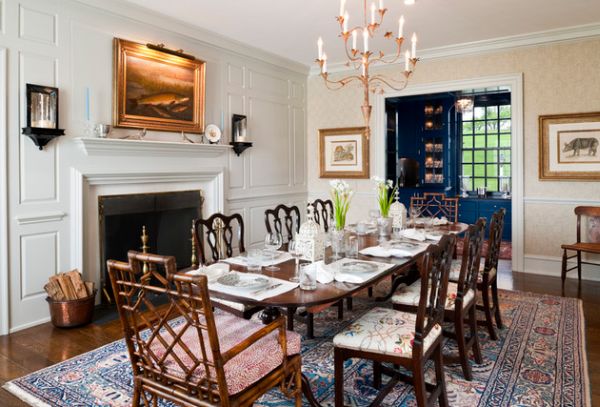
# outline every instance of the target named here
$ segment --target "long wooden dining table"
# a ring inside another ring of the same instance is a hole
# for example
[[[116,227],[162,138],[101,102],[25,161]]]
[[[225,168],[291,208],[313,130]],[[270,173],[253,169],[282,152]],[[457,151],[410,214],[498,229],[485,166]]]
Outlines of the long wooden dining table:
[[[298,287],[288,292],[261,300],[252,299],[247,297],[233,295],[210,289],[210,296],[251,306],[264,306],[261,317],[263,323],[268,324],[281,315],[280,309],[284,308],[296,310],[301,307],[309,308],[323,305],[336,303],[346,298],[350,298],[362,291],[394,276],[391,289],[387,295],[374,300],[379,301],[389,299],[399,284],[403,282],[416,268],[414,267],[424,252],[420,253],[414,256],[401,258],[391,257],[377,257],[358,254],[358,260],[373,261],[395,265],[363,283],[357,284],[334,281],[328,284],[317,283],[317,288],[313,290],[303,290]],[[266,276],[284,280],[288,280],[295,274],[295,263],[293,259],[277,265],[280,270],[270,271],[263,269],[262,274]],[[379,237],[375,233],[366,235],[355,235],[358,240],[359,252],[364,248],[380,245]],[[469,226],[461,222],[444,225],[434,226],[434,230],[445,233],[462,234]],[[302,392],[312,406],[320,406],[311,389],[309,379],[303,373],[302,378]],[[245,266],[235,265],[230,265],[231,269],[242,272],[246,271]],[[427,240],[421,243],[430,244],[437,243],[431,240]]]

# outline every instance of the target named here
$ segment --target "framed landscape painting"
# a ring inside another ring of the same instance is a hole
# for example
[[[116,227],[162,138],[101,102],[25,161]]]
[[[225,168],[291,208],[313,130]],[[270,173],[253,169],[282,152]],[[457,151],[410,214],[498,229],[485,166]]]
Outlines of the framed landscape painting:
[[[118,127],[129,127],[178,132],[199,133],[204,132],[205,88],[205,62],[187,58],[148,48],[146,45],[115,38],[114,43],[114,125]]]
[[[369,145],[366,136],[366,127],[354,127],[352,128],[346,128],[324,129],[319,130],[319,142],[320,178],[369,178]]]
[[[600,112],[590,113],[548,115],[539,117],[539,148],[540,152],[539,171],[540,180],[572,180],[589,181],[600,180]]]

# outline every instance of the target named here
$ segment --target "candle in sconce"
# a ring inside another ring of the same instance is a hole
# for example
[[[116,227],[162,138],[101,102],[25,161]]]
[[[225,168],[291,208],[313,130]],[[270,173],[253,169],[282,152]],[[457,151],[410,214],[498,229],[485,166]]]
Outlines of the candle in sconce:
[[[90,121],[90,91],[89,87],[86,87],[85,90],[85,121]]]
[[[375,3],[372,3],[371,6],[371,24],[374,25],[375,23],[375,12],[376,8]]]
[[[357,49],[357,32],[358,31],[354,30],[352,32],[352,49],[355,50]]]
[[[346,11],[344,15],[343,26],[343,33],[347,33],[348,31],[348,24],[349,16],[347,12]]]
[[[399,25],[398,38],[403,38],[403,30],[405,19],[404,21],[404,16],[402,15],[399,20]]]
[[[416,49],[417,37],[416,33],[413,33],[412,38],[412,58],[415,59],[416,57]]]
[[[321,37],[319,37],[317,42],[318,48],[318,59],[321,60],[323,59],[323,41]]]
[[[222,133],[224,130],[224,112],[225,111],[221,110],[220,126]]]
[[[325,52],[323,55],[323,62],[322,71],[323,73],[327,73],[327,55]]]
[[[380,10],[384,10],[384,2],[383,0],[379,0],[379,8]]]
[[[346,2],[345,0],[341,0],[340,5],[340,11],[339,16],[343,16],[345,11],[345,2]]]
[[[409,66],[410,58],[410,52],[407,50],[405,54],[405,71],[408,72],[410,71],[410,64]]]
[[[363,30],[363,52],[366,53],[368,52],[368,41],[369,33],[367,28],[365,27]]]

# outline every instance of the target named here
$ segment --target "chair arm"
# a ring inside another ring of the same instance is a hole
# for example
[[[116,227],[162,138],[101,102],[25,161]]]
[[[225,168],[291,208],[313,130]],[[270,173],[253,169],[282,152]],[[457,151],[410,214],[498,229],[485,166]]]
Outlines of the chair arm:
[[[223,362],[224,364],[245,350],[254,343],[276,330],[279,330],[279,342],[282,349],[284,364],[287,354],[287,342],[285,324],[285,319],[280,316],[274,321],[255,332],[226,352],[222,354]]]

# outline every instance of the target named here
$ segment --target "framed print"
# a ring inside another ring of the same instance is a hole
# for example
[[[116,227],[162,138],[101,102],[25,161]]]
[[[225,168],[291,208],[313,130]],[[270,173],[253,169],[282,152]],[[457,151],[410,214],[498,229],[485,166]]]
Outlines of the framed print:
[[[366,127],[355,127],[353,128],[346,128],[324,129],[319,130],[319,138],[320,178],[369,178],[369,143],[366,136]]]
[[[177,132],[200,133],[204,132],[205,90],[205,63],[190,56],[178,56],[141,44],[115,38],[114,43],[114,125],[118,127],[128,127]]]
[[[544,180],[570,180],[589,181],[600,180],[600,112],[590,113],[548,115],[539,117],[539,179]]]

